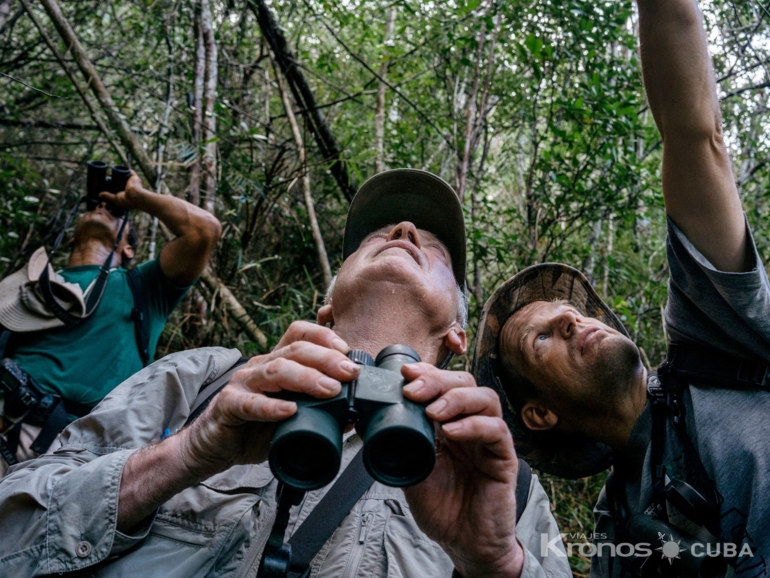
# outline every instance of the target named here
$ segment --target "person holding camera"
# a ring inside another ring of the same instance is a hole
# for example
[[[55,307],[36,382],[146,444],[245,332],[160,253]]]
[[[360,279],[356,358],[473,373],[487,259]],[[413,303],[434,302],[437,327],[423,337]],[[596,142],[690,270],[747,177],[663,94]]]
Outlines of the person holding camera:
[[[767,531],[770,453],[770,382],[770,285],[743,212],[722,133],[719,103],[702,20],[696,0],[638,0],[641,58],[648,103],[663,139],[663,189],[668,228],[666,245],[670,276],[664,324],[671,341],[666,362],[655,372],[648,372],[625,328],[580,272],[562,264],[541,264],[523,270],[498,289],[485,305],[480,324],[473,371],[479,384],[493,387],[507,400],[506,417],[513,430],[518,453],[542,471],[565,477],[589,476],[615,465],[597,504],[591,576],[724,576],[732,570],[739,576],[765,576],[770,549],[770,536]]]
[[[46,452],[65,425],[97,405],[114,387],[150,362],[167,318],[208,263],[222,229],[214,215],[173,196],[156,194],[146,189],[135,172],[120,166],[113,167],[112,179],[106,176],[106,164],[94,161],[89,164],[89,194],[86,200],[88,210],[81,215],[74,230],[67,267],[55,274],[44,249],[37,250],[25,268],[0,282],[0,327],[6,340],[0,370],[0,434],[0,476],[12,464]],[[127,270],[138,249],[138,236],[127,215],[133,210],[147,213],[166,225],[175,237],[164,246],[158,257]]]
[[[173,354],[143,370],[116,388],[93,412],[65,429],[60,450],[21,465],[0,482],[0,535],[20,537],[0,542],[0,574],[21,577],[83,570],[94,576],[355,576],[468,577],[572,576],[566,559],[540,557],[540,541],[560,537],[547,498],[535,476],[521,476],[527,465],[519,462],[495,392],[477,387],[469,374],[439,369],[466,349],[465,234],[461,203],[451,186],[423,170],[401,169],[382,172],[364,183],[350,206],[344,235],[343,262],[314,323],[295,320],[272,351],[239,364],[239,351],[207,348]]]

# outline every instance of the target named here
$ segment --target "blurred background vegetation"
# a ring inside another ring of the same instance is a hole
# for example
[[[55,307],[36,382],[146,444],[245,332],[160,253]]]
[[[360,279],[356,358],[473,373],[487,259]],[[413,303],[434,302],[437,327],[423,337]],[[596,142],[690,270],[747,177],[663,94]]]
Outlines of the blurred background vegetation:
[[[630,0],[348,0],[332,2],[316,0],[72,0],[59,7],[115,105],[111,112],[89,87],[76,51],[52,21],[53,0],[0,0],[0,273],[7,274],[21,266],[34,249],[53,240],[75,200],[84,193],[86,160],[99,159],[116,164],[129,146],[120,124],[151,162],[138,168],[149,188],[184,198],[213,210],[225,229],[210,271],[168,323],[156,355],[215,343],[255,354],[271,347],[293,319],[313,319],[331,270],[339,266],[344,216],[355,187],[383,168],[412,167],[434,171],[458,189],[467,213],[472,338],[481,305],[500,282],[531,263],[560,260],[580,268],[623,318],[649,366],[658,365],[666,348],[661,316],[666,297],[665,226],[660,187],[661,142],[645,104],[635,34],[635,6]],[[718,79],[726,133],[742,198],[761,253],[769,256],[767,214],[770,209],[766,96],[770,81],[770,13],[760,0],[706,0],[702,2]],[[563,532],[591,533],[591,509],[605,476],[569,482],[546,476],[543,481]],[[151,240],[164,241],[164,231],[143,215],[133,215],[143,239],[141,259],[151,254]],[[571,559],[576,575],[587,573],[587,560]],[[469,357],[457,361],[457,368],[468,368]]]

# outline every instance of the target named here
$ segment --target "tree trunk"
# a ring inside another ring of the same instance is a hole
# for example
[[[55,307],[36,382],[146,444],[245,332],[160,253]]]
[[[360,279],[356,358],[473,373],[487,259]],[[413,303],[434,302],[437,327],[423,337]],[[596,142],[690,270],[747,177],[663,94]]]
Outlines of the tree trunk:
[[[468,169],[470,164],[472,136],[476,122],[476,109],[480,76],[481,58],[482,60],[486,29],[486,22],[482,19],[481,28],[478,35],[477,42],[478,47],[476,61],[474,67],[474,74],[471,92],[466,101],[466,122],[463,145],[463,151],[457,173],[457,192],[461,200],[464,196],[466,185]]]
[[[203,121],[203,90],[205,78],[205,48],[201,29],[200,12],[196,9],[194,31],[196,46],[194,73],[193,98],[192,129],[193,146],[196,152],[196,157],[190,171],[190,183],[189,196],[190,202],[200,207],[201,140],[200,138]]]
[[[602,285],[602,298],[607,299],[609,292],[610,261],[613,250],[614,236],[614,221],[612,213],[609,213],[607,220],[607,244],[604,256],[604,267]]]
[[[203,133],[204,155],[203,159],[204,173],[204,190],[205,194],[203,208],[209,212],[214,213],[217,190],[216,129],[216,117],[215,110],[217,86],[217,73],[218,59],[210,5],[208,0],[201,0],[201,27],[206,56],[205,61],[205,73],[203,120]]]
[[[295,101],[305,112],[309,121],[310,128],[322,155],[346,199],[351,202],[357,188],[349,176],[338,145],[327,124],[321,111],[317,106],[313,95],[289,47],[285,37],[269,9],[263,0],[248,0],[254,12],[263,35],[273,53],[288,83]]]
[[[331,270],[323,238],[317,220],[313,199],[311,194],[309,173],[307,165],[305,145],[284,84],[280,71],[275,66],[275,75],[281,97],[292,131],[295,143],[297,147],[300,165],[303,194],[310,224],[311,231],[318,254],[324,277],[325,289],[330,286],[332,277]]]
[[[173,45],[170,38],[167,25],[164,25],[165,38],[169,55],[167,89],[166,102],[163,116],[158,135],[158,140],[156,160],[157,165],[157,176],[155,184],[155,189],[156,193],[161,194],[161,189],[163,182],[163,167],[165,147],[165,142],[174,96],[174,58]],[[156,240],[159,221],[157,217],[153,217],[151,227],[150,239],[148,257],[151,260],[155,258],[156,246]]]
[[[381,172],[385,169],[384,158],[384,125],[386,102],[385,98],[387,86],[383,80],[378,80],[378,86],[375,119],[375,147],[376,153],[374,170],[375,174]],[[393,37],[396,12],[396,7],[394,6],[388,11],[384,41],[386,47]],[[380,77],[384,79],[387,74],[389,63],[384,57],[379,72]]]

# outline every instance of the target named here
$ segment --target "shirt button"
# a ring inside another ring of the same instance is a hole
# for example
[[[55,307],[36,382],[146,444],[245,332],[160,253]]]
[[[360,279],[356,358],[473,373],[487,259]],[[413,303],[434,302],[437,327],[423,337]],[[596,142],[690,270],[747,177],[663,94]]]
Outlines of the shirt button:
[[[92,550],[91,544],[87,541],[82,541],[77,544],[76,551],[77,556],[81,558],[85,558],[89,556]]]

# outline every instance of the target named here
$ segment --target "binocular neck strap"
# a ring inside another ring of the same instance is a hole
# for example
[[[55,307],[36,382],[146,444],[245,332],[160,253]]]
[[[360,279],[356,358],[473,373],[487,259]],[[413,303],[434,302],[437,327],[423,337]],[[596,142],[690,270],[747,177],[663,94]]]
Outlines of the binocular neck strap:
[[[124,216],[113,246],[111,251],[101,266],[96,280],[87,293],[85,301],[85,312],[82,317],[74,316],[58,304],[53,294],[48,273],[51,260],[62,241],[66,230],[77,212],[78,206],[87,199],[83,196],[71,210],[63,228],[57,237],[45,267],[40,276],[38,283],[43,297],[50,311],[66,325],[75,325],[91,316],[98,306],[103,296],[112,260],[121,240],[128,221],[128,211]]]
[[[305,493],[280,484],[278,512],[270,537],[262,558],[257,578],[302,578],[307,577],[311,562],[358,501],[371,486],[374,480],[367,472],[363,462],[363,451],[359,450],[337,480],[290,538],[287,544],[283,542],[290,507],[300,502]]]
[[[290,519],[290,511],[291,507],[299,505],[304,497],[305,492],[280,483],[277,490],[277,499],[278,503],[276,516],[267,543],[265,547],[256,578],[287,578],[292,558],[292,546],[284,542],[285,533]]]

